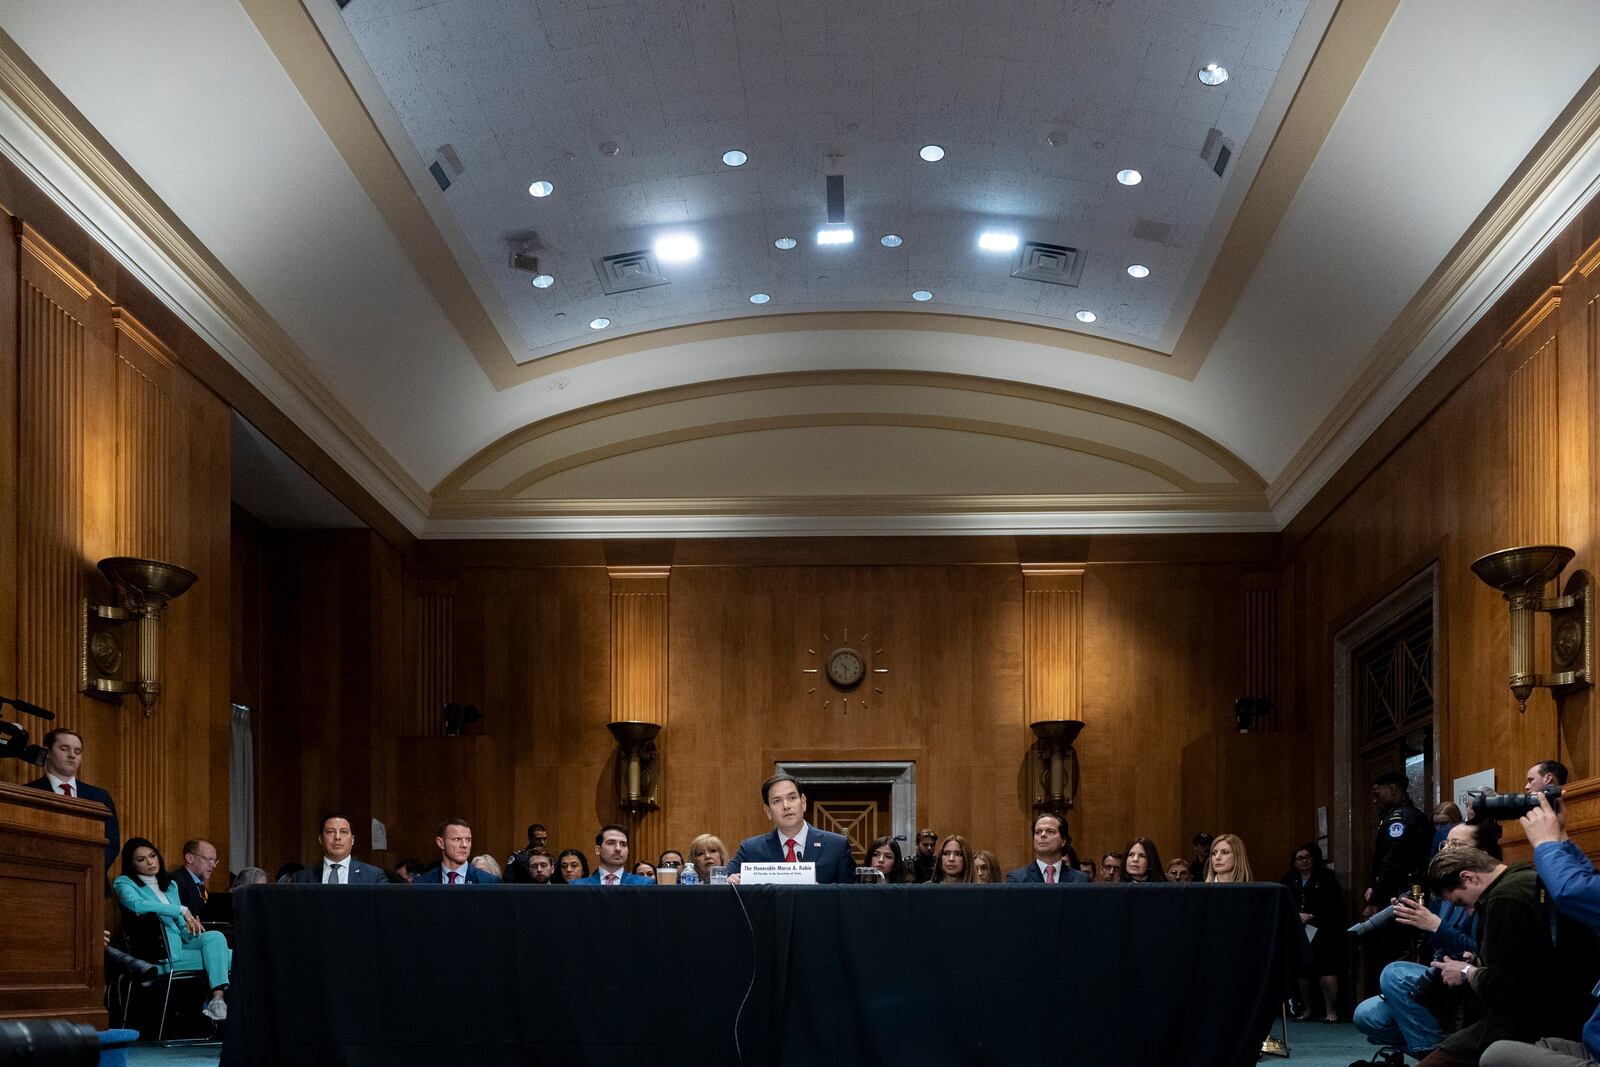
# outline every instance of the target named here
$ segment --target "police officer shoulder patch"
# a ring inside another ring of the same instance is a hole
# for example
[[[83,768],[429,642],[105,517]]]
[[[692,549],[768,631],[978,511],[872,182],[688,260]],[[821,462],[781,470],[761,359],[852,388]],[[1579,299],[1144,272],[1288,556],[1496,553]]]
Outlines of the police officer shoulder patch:
[[[1388,828],[1388,835],[1392,838],[1400,838],[1403,834],[1405,830],[1404,824],[1398,820],[1390,824]]]

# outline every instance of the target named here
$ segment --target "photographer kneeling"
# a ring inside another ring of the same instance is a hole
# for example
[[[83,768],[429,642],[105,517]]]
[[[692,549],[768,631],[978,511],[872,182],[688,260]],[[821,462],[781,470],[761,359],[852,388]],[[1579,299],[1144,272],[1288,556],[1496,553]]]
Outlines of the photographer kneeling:
[[[1453,1004],[1439,972],[1424,964],[1402,959],[1386,964],[1379,977],[1381,995],[1367,998],[1356,1007],[1353,1022],[1369,1041],[1386,1049],[1370,1061],[1357,1061],[1350,1067],[1400,1067],[1406,1054],[1419,1059],[1434,1050],[1449,1027],[1438,1016]],[[1465,959],[1476,952],[1473,915],[1469,909],[1436,898],[1426,904],[1403,895],[1393,902],[1393,921],[1417,931],[1426,943],[1431,959]],[[1498,823],[1461,824],[1452,827],[1441,848],[1478,848],[1497,859],[1501,857]],[[1351,932],[1366,933],[1359,923]]]
[[[1581,928],[1562,926],[1546,901],[1531,863],[1507,865],[1477,848],[1457,848],[1442,851],[1428,864],[1429,889],[1456,905],[1471,908],[1478,919],[1479,956],[1470,962],[1447,957],[1433,964],[1449,987],[1468,985],[1485,1013],[1477,1021],[1444,1038],[1432,1054],[1421,1060],[1421,1067],[1461,1067],[1478,1064],[1484,1049],[1499,1040],[1530,1041],[1544,1035],[1574,1033],[1589,1009],[1587,1000],[1574,998],[1580,972],[1592,968],[1592,941]]]
[[[1581,851],[1565,836],[1564,816],[1541,795],[1538,809],[1521,818],[1529,842],[1534,848],[1534,863],[1539,876],[1560,912],[1600,930],[1600,875]],[[1485,1051],[1481,1061],[1484,1067],[1592,1067],[1600,1062],[1600,1009],[1596,1010],[1582,1029],[1582,1042],[1545,1035],[1535,1044],[1509,1040],[1498,1041]],[[1600,996],[1600,985],[1594,995]]]

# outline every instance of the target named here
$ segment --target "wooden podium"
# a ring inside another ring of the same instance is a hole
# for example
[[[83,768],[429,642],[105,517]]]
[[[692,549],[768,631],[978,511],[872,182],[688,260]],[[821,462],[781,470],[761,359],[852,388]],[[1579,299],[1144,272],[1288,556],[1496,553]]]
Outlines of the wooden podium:
[[[0,1018],[60,1018],[106,1030],[108,1019],[104,1003],[103,947],[105,879],[105,807],[95,802],[55,795],[43,790],[0,782],[0,940]]]

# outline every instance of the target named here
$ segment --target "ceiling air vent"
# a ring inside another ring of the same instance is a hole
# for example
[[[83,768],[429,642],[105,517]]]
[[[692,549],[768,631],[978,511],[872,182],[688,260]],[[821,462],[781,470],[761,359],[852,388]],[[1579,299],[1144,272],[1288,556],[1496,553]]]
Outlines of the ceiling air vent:
[[[1030,241],[1024,243],[1019,252],[1016,269],[1012,273],[1012,277],[1074,287],[1078,286],[1086,256],[1079,249],[1039,242]]]
[[[646,249],[599,258],[593,261],[604,292],[611,295],[663,285],[671,284],[669,280],[660,269],[652,252]]]
[[[1223,176],[1235,152],[1234,141],[1225,137],[1219,129],[1211,128],[1208,132],[1200,154],[1218,177]]]

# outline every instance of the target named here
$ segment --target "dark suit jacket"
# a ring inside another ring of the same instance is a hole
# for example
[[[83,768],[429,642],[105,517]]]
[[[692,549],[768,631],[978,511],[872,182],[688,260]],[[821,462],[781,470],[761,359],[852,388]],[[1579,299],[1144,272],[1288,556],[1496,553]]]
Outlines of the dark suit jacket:
[[[500,878],[469,865],[464,870],[466,876],[465,880],[466,884],[500,884]],[[416,877],[413,883],[415,885],[431,884],[440,885],[446,884],[442,865],[433,868]]]
[[[389,878],[384,870],[358,861],[351,857],[346,859],[345,884],[388,884]],[[313,864],[292,875],[289,881],[293,884],[322,884],[323,861],[319,860]]]
[[[1044,884],[1043,875],[1036,861],[1030,861],[1027,865],[1007,873],[1006,882],[1019,884],[1028,883]],[[1062,876],[1057,884],[1080,883],[1089,883],[1089,878],[1085,873],[1063,864]]]
[[[619,885],[655,885],[654,879],[636,875],[625,871],[621,873]],[[578,879],[568,884],[576,884],[601,885],[601,872],[598,868],[594,873]]]
[[[846,838],[808,824],[806,843],[801,861],[816,863],[816,879],[818,884],[854,883],[855,861]],[[738,872],[744,862],[783,862],[786,852],[777,830],[742,841],[729,864],[730,874]]]
[[[189,909],[190,913],[200,919],[205,905],[201,898],[200,888],[186,868],[181,866],[169,872],[173,885],[177,890],[181,905]]]
[[[108,869],[119,859],[121,844],[118,820],[114,802],[108,792],[79,779],[76,784],[76,795],[83,799],[99,802],[109,810],[110,814],[105,823],[108,842],[106,847],[105,862]],[[48,792],[53,791],[47,776],[41,777],[26,784],[31,787],[42,789]]]

